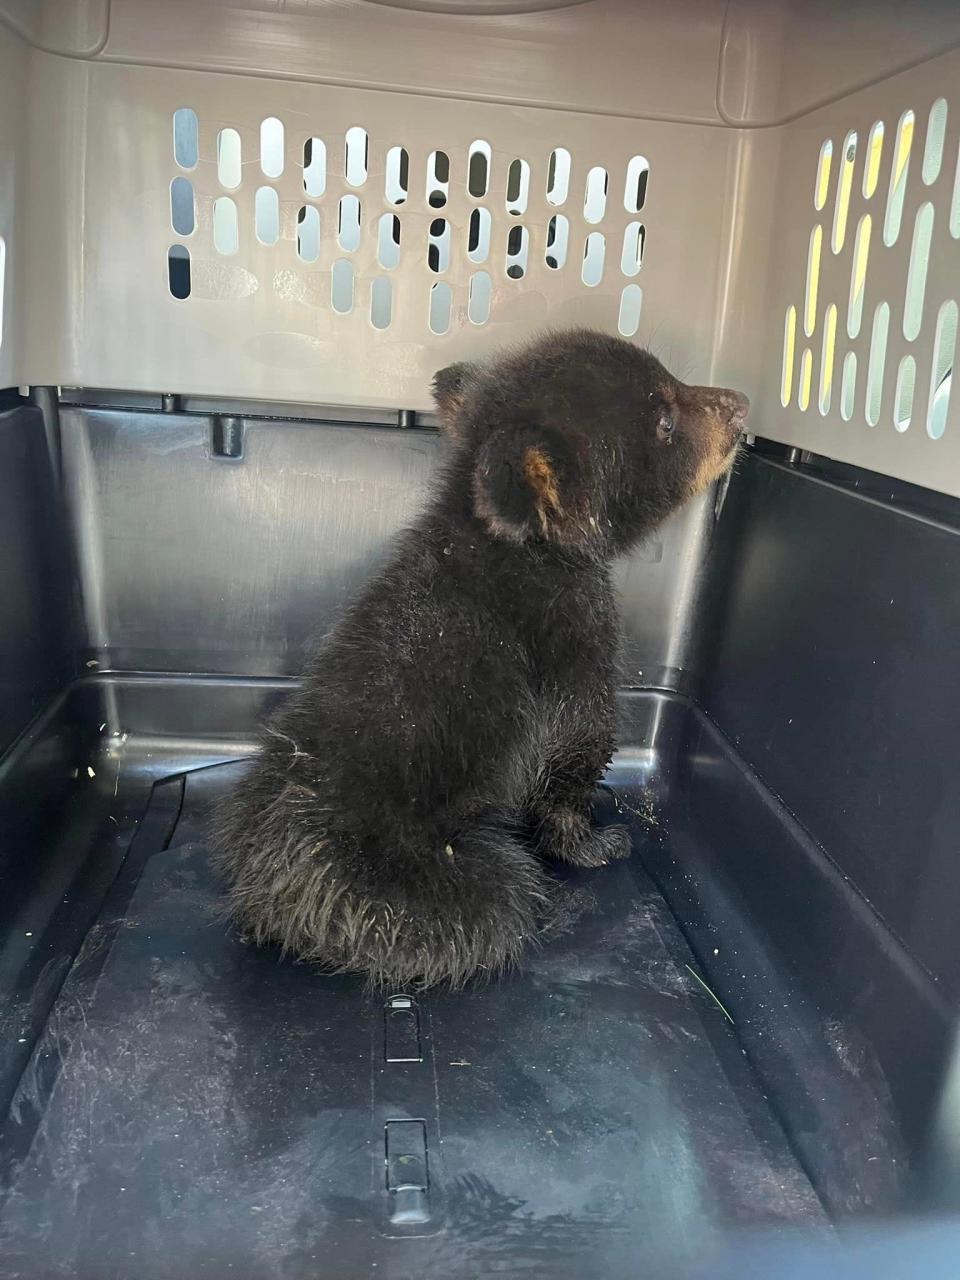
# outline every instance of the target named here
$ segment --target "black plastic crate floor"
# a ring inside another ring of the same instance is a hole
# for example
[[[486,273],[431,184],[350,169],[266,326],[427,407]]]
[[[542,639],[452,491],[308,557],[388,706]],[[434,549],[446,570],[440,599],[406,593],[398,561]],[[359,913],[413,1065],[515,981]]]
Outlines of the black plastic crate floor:
[[[725,1014],[698,983],[692,954],[638,859],[576,877],[597,899],[571,932],[529,957],[522,972],[482,989],[423,997],[370,997],[353,978],[328,976],[242,944],[226,922],[202,837],[210,804],[243,766],[226,765],[187,773],[177,829],[150,816],[177,811],[182,781],[159,784],[125,866],[60,993],[17,1091],[6,1133],[9,1186],[0,1229],[0,1274],[5,1277],[305,1277],[530,1275],[619,1277],[673,1273],[679,1257],[701,1254],[730,1227],[821,1223],[822,1210],[763,1098]]]

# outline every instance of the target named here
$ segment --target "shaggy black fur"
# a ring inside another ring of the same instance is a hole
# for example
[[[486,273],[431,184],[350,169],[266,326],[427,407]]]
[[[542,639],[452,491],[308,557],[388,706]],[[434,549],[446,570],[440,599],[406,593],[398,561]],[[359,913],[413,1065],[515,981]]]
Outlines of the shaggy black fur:
[[[620,339],[579,331],[553,335],[484,367],[461,365],[438,373],[434,391],[452,450],[423,513],[316,651],[299,689],[265,728],[262,753],[218,817],[217,858],[230,883],[233,913],[244,933],[332,969],[364,972],[373,984],[409,988],[463,983],[473,975],[498,973],[516,962],[524,943],[550,925],[556,892],[540,857],[592,868],[630,853],[627,829],[591,827],[590,795],[613,751],[617,612],[607,564],[725,470],[732,460],[748,404],[738,393],[684,386],[649,354]]]

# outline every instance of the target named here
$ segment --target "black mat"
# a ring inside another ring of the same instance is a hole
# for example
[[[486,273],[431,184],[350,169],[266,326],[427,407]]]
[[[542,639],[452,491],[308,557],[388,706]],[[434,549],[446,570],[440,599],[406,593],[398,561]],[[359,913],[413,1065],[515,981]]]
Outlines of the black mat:
[[[221,896],[208,867],[203,831],[207,806],[237,772],[231,765],[188,775],[181,817],[170,847],[131,859],[59,998],[14,1101],[13,1122],[20,1148],[0,1222],[0,1276],[21,1277],[343,1277],[597,1276],[605,1279],[666,1275],[737,1225],[820,1225],[822,1211],[756,1086],[731,1025],[694,976],[695,962],[638,860],[575,877],[596,897],[596,909],[530,959],[523,973],[485,989],[415,1001],[370,999],[353,979],[328,977],[241,944],[220,917]]]

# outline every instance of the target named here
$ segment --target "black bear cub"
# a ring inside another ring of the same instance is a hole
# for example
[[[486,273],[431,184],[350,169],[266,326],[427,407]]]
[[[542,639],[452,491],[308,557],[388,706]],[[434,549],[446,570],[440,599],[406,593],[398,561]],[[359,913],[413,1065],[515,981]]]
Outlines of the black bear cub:
[[[262,753],[220,811],[215,840],[217,859],[229,882],[233,914],[244,934],[336,971],[360,971],[373,985],[418,988],[501,972],[516,962],[525,943],[550,925],[557,891],[542,862],[547,858],[590,869],[630,853],[625,828],[591,826],[591,794],[613,752],[618,615],[608,564],[731,466],[749,403],[738,392],[683,385],[647,352],[617,338],[576,330],[553,334],[484,366],[456,365],[436,375],[435,393],[450,451],[422,514],[398,539],[393,553],[315,650],[300,688],[263,729]]]

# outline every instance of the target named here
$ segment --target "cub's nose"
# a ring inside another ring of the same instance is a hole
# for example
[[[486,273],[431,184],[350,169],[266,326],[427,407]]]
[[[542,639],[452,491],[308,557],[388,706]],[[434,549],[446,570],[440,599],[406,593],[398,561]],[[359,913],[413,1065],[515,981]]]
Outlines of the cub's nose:
[[[732,427],[738,431],[742,430],[745,421],[750,407],[748,398],[743,394],[734,390],[725,389],[718,392],[718,402],[721,413],[726,417]]]

